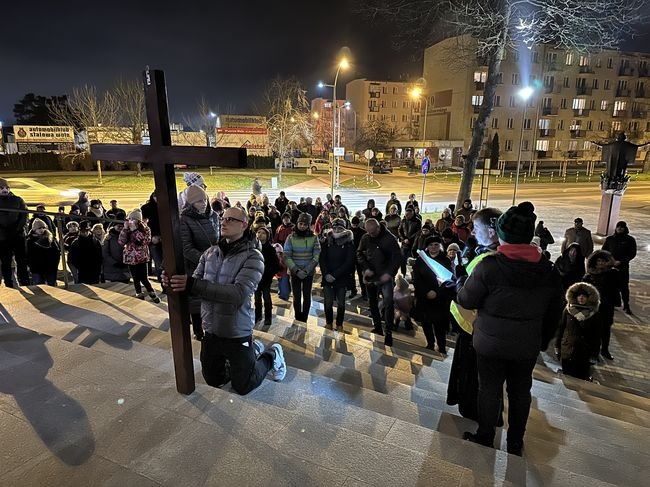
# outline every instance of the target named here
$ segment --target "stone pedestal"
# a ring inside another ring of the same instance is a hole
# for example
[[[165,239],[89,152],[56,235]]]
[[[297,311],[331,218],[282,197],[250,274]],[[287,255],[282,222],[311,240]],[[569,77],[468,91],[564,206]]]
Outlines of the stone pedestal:
[[[616,222],[619,221],[619,217],[621,202],[623,196],[623,192],[603,191],[596,234],[603,236],[607,236],[614,233]]]

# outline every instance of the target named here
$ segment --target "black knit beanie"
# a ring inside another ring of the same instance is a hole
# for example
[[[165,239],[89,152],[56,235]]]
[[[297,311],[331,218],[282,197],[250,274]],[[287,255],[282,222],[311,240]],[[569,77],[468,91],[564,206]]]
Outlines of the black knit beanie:
[[[526,244],[530,243],[534,235],[536,216],[534,212],[534,207],[531,202],[525,201],[516,206],[511,207],[498,218],[496,225],[496,231],[499,238],[504,241],[511,244]]]

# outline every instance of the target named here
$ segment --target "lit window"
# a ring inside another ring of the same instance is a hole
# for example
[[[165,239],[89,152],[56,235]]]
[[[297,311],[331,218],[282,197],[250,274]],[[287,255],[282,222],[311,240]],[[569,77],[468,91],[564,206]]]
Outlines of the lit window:
[[[608,101],[606,100],[602,100],[601,102],[600,109],[603,111],[607,111],[608,109]]]
[[[586,106],[586,99],[582,98],[574,98],[572,104],[572,108],[575,110],[580,109],[580,110],[585,108]]]
[[[487,78],[487,71],[475,71],[474,74],[474,82],[480,82],[485,83]]]
[[[573,53],[569,52],[567,52],[565,59],[565,64],[568,65],[572,65],[574,60],[574,56]]]
[[[483,100],[483,95],[473,95],[472,98],[472,105],[475,106],[479,106],[482,104]]]
[[[518,73],[513,73],[512,78],[512,84],[514,85],[518,85],[520,84],[519,75]]]
[[[536,150],[539,151],[548,151],[549,149],[549,141],[548,139],[544,139],[542,140],[537,140],[536,143]]]

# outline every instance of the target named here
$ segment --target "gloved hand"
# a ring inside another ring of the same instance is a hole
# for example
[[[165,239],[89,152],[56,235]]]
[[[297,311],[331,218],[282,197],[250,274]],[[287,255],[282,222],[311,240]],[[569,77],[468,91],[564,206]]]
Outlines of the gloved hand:
[[[328,274],[325,276],[325,280],[329,283],[333,283],[336,280],[335,277],[330,274]]]
[[[300,279],[302,280],[306,278],[308,274],[307,273],[305,270],[301,269],[296,272],[296,276]]]

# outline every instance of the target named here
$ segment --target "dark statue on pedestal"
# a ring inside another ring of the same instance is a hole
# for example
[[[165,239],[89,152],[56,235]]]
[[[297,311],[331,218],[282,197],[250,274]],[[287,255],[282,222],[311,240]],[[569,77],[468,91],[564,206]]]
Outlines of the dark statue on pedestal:
[[[626,136],[624,132],[620,132],[615,141],[605,144],[595,144],[602,147],[602,159],[606,164],[606,172],[601,175],[601,188],[604,191],[619,192],[624,192],[629,181],[629,177],[626,173],[627,165],[634,163],[637,150],[640,146],[626,141]]]
[[[601,175],[601,182],[602,198],[597,230],[597,234],[605,236],[613,233],[615,222],[619,220],[620,207],[623,194],[626,189],[630,179],[626,172],[628,165],[634,163],[637,150],[640,146],[626,141],[625,133],[621,132],[614,142],[604,144],[594,143],[602,148],[602,159],[606,164],[606,172]]]

